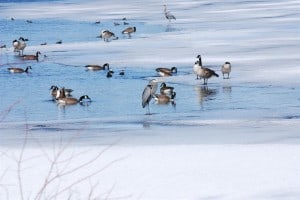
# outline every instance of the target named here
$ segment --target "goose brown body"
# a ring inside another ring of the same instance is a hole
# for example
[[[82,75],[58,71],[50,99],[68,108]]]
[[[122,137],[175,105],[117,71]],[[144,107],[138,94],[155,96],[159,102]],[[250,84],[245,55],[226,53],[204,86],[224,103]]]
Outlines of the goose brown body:
[[[100,70],[105,70],[107,66],[107,69],[109,69],[109,65],[110,64],[106,63],[102,66],[100,65],[90,64],[92,65],[87,65],[85,66],[87,70],[99,71]]]
[[[41,54],[40,51],[37,51],[35,55],[24,55],[21,57],[25,60],[37,60],[37,62],[40,54]]]
[[[26,67],[26,69],[18,68],[16,68],[12,67],[14,68],[8,68],[8,70],[12,73],[28,73],[30,68],[31,69],[32,69],[31,66],[30,66]]]
[[[161,76],[171,76],[176,73],[177,73],[177,68],[175,67],[170,68],[172,69],[168,68],[164,68],[160,67],[161,68],[156,68],[157,73]]]
[[[84,95],[79,98],[79,99],[71,97],[66,97],[65,93],[65,89],[63,88],[58,90],[57,89],[57,94],[56,99],[57,103],[63,105],[74,105],[78,103],[83,103],[83,100],[87,100],[86,99],[90,102],[91,100],[89,96],[88,95]]]
[[[219,77],[219,76],[215,71],[208,68],[203,67],[202,64],[201,56],[199,54],[197,57],[199,60],[195,62],[194,69],[193,67],[195,74],[196,72],[197,78],[199,77],[204,79],[204,85],[208,85],[207,84],[208,79],[212,77],[213,76]]]

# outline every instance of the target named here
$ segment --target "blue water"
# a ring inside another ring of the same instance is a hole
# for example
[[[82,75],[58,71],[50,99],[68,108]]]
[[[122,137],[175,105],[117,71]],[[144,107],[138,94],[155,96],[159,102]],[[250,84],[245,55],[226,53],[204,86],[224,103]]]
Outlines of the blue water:
[[[42,61],[24,61],[5,48],[0,50],[0,122],[22,122],[78,120],[94,120],[105,119],[112,121],[118,121],[119,125],[126,122],[136,124],[143,123],[147,109],[143,109],[141,105],[141,96],[144,88],[150,79],[158,77],[154,69],[145,69],[137,66],[133,67],[129,60],[121,68],[114,68],[116,72],[112,78],[108,79],[105,71],[96,72],[86,71],[84,66],[74,66],[54,62],[49,59],[42,59]],[[152,115],[148,116],[148,121],[162,125],[171,124],[175,121],[210,119],[249,119],[281,118],[286,119],[299,118],[300,106],[294,106],[299,104],[297,89],[287,86],[276,86],[258,83],[236,84],[232,83],[232,79],[220,81],[221,77],[209,79],[209,86],[203,86],[201,81],[196,81],[186,84],[179,82],[166,80],[168,84],[174,87],[177,94],[175,108],[171,105],[157,105],[152,102],[150,104],[150,111]],[[28,46],[44,43],[53,44],[60,39],[65,43],[87,42],[101,40],[97,37],[102,29],[113,29],[122,40],[128,38],[119,34],[126,27],[121,19],[102,21],[99,25],[91,21],[80,21],[64,20],[57,18],[50,19],[36,19],[29,23],[24,19],[0,19],[0,44],[11,47],[11,42],[21,36],[28,39]],[[88,106],[75,105],[71,106],[60,106],[55,103],[50,95],[50,85],[54,85],[74,89],[73,96],[77,98],[86,94],[92,98],[92,103]],[[170,26],[149,24],[132,19],[127,21],[132,26],[137,26],[138,30],[131,39],[149,37],[153,34],[181,30],[175,25]],[[178,65],[178,75],[182,79],[194,79],[195,77],[192,73],[192,64],[185,66]],[[29,65],[33,67],[29,74],[12,74],[6,69],[11,66],[24,68]],[[125,76],[117,75],[121,69],[125,69]],[[120,22],[121,26],[114,26],[113,22]],[[213,69],[219,70],[219,66],[212,66]]]

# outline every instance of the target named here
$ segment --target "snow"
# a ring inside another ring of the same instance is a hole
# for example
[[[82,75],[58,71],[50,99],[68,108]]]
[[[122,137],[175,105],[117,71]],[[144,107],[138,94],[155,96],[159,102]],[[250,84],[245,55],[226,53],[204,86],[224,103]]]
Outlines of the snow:
[[[92,197],[98,199],[220,199],[224,200],[257,199],[300,199],[299,143],[299,99],[294,100],[297,104],[286,109],[288,118],[280,118],[285,108],[285,100],[276,99],[274,95],[263,103],[277,102],[281,107],[267,118],[255,118],[260,111],[265,117],[270,110],[259,109],[236,113],[232,111],[217,112],[212,111],[201,118],[156,121],[154,117],[145,116],[140,123],[115,127],[116,123],[128,120],[123,115],[112,123],[110,118],[90,120],[51,121],[44,127],[39,127],[40,122],[20,123],[0,122],[0,199],[23,199],[34,199],[43,185],[51,164],[64,145],[67,145],[54,168],[50,172],[54,176],[88,163],[74,172],[57,178],[42,195],[40,199],[48,199],[62,189],[67,188],[65,192],[54,198],[59,199],[89,199],[88,195],[92,191]],[[65,43],[58,47],[50,44],[44,47],[38,46],[28,46],[26,50],[32,53],[38,48],[57,63],[76,66],[85,65],[87,60],[102,63],[105,51],[105,57],[114,67],[130,61],[131,66],[149,69],[159,65],[178,65],[192,67],[197,55],[202,54],[204,66],[219,66],[229,59],[234,67],[229,86],[252,83],[288,88],[297,93],[300,82],[299,75],[300,25],[300,2],[295,0],[257,1],[185,1],[177,0],[170,2],[153,0],[145,1],[132,0],[128,1],[71,1],[62,1],[19,3],[0,3],[1,12],[0,17],[9,20],[12,16],[18,19],[56,18],[88,21],[121,19],[125,18],[163,26],[170,31],[144,35],[138,38],[108,42],[96,41]],[[185,76],[176,76],[168,78],[171,82],[194,85],[196,77],[192,73]],[[170,11],[176,16],[177,20],[169,24],[163,15],[163,4],[167,4]],[[17,164],[23,152],[21,171],[22,193],[19,185]],[[227,85],[224,79],[214,79],[214,83]],[[108,124],[104,129],[99,126],[99,122]],[[140,116],[133,116],[131,121],[137,121]],[[22,151],[24,141],[28,142]],[[250,100],[256,103],[254,97]]]

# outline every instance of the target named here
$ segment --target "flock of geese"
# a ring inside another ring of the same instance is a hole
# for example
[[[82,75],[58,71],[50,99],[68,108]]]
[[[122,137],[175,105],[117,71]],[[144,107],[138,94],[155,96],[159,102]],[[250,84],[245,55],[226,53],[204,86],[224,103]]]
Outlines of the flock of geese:
[[[168,86],[165,82],[161,82],[160,87],[159,93],[157,94],[158,85],[159,81],[156,79],[151,79],[148,83],[144,89],[142,95],[142,106],[144,109],[147,105],[148,110],[147,114],[150,114],[149,103],[153,98],[157,104],[167,104],[171,103],[174,107],[176,105],[175,101],[176,93],[174,90],[174,87]],[[91,102],[91,98],[87,95],[83,95],[78,99],[71,96],[73,89],[60,88],[54,85],[52,85],[50,89],[51,91],[50,93],[54,101],[55,101],[59,104],[66,105],[73,105],[78,103],[82,105],[87,105]],[[214,70],[204,67],[203,68],[201,55],[197,55],[197,60],[194,64],[193,69],[194,74],[196,75],[196,79],[203,79],[203,84],[207,85],[209,79],[214,76],[219,78],[219,76]],[[38,61],[40,53],[38,50],[35,55],[24,55],[24,50],[26,47],[26,41],[29,41],[21,37],[17,40],[13,40],[12,44],[14,49],[14,52],[18,52],[20,57],[25,60],[34,60]],[[114,72],[110,68],[109,64],[106,63],[101,66],[101,65],[92,64],[84,66],[87,70],[95,71],[106,70],[108,71],[106,77],[111,78]],[[162,77],[172,76],[177,74],[177,67],[167,68],[161,67],[155,69],[158,75]],[[107,42],[113,39],[119,39],[112,31],[106,30],[102,30],[99,37],[100,38]],[[231,63],[227,61],[222,65],[221,70],[224,79],[228,79],[231,72]],[[28,73],[32,66],[27,66],[25,69],[12,67],[7,69],[12,73]],[[164,4],[164,14],[166,19],[171,22],[171,20],[176,20],[175,16],[171,14],[171,12],[167,10],[167,6]],[[127,34],[130,38],[132,33],[136,32],[136,27],[127,27],[120,33]],[[124,75],[124,69],[118,74],[120,75]]]
[[[162,82],[160,86],[160,93],[156,95],[156,92],[158,88],[158,84],[159,80],[153,79],[148,82],[148,83],[144,89],[142,95],[142,106],[144,109],[147,105],[148,110],[146,114],[150,114],[150,111],[149,104],[152,99],[154,99],[156,103],[161,104],[167,104],[172,103],[173,107],[177,104],[175,102],[176,92],[174,91],[174,87],[168,86],[167,86],[165,82]],[[209,79],[214,76],[219,78],[219,75],[213,70],[209,68],[205,67],[204,66],[203,68],[201,54],[196,57],[198,59],[195,63],[193,67],[193,71],[196,76],[196,79],[203,79],[203,84],[206,85],[208,84],[208,79]],[[157,74],[163,77],[175,75],[177,72],[177,68],[175,67],[171,67],[173,68],[156,68]],[[229,79],[229,78],[231,71],[231,63],[227,61],[221,66],[221,71],[223,75],[223,79]]]

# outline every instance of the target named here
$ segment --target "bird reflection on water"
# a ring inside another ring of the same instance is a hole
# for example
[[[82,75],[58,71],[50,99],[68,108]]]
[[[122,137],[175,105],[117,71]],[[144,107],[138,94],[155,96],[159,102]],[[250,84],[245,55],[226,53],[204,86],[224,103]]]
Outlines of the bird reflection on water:
[[[202,108],[204,102],[207,101],[209,101],[214,100],[217,93],[217,90],[215,89],[209,89],[207,85],[203,85],[199,86],[196,86],[195,90],[196,90],[198,97],[199,102]]]

